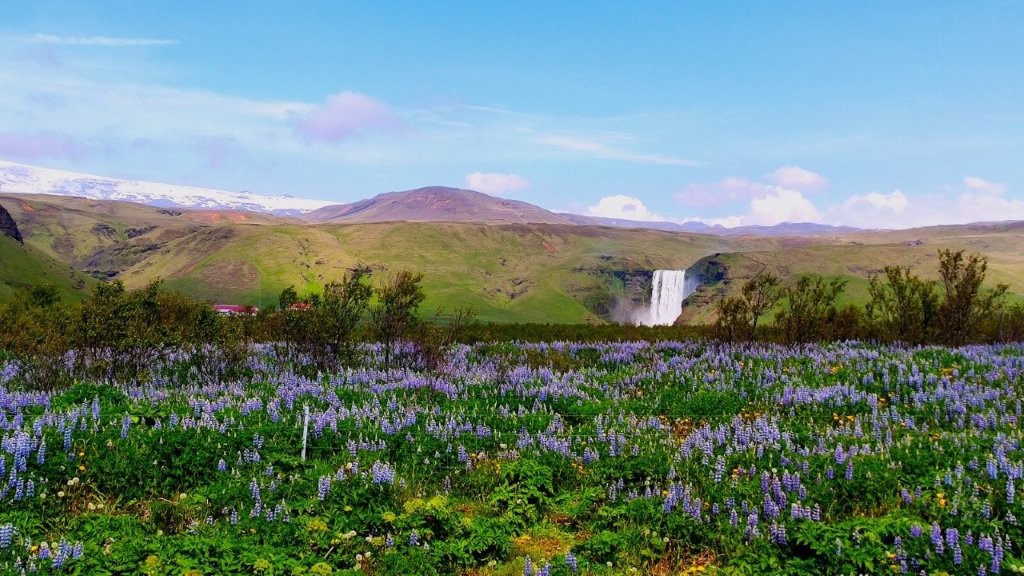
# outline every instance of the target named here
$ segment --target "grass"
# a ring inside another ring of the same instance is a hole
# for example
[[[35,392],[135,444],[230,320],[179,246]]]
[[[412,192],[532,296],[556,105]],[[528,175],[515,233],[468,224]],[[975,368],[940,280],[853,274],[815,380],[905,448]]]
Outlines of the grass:
[[[20,289],[34,286],[51,285],[56,287],[61,298],[65,300],[79,300],[94,281],[84,275],[73,271],[65,265],[40,252],[31,246],[23,246],[0,233],[0,300],[6,299]]]

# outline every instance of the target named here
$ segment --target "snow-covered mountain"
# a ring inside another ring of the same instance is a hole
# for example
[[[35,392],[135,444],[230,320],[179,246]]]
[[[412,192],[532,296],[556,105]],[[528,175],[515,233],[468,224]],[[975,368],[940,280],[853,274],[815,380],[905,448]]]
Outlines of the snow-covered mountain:
[[[126,201],[164,207],[176,207],[212,210],[241,210],[279,215],[297,215],[338,203],[322,200],[298,198],[287,195],[279,196],[267,196],[243,192],[230,192],[222,190],[111,178],[60,170],[37,167],[0,160],[0,193],[42,194],[83,197],[93,199]]]

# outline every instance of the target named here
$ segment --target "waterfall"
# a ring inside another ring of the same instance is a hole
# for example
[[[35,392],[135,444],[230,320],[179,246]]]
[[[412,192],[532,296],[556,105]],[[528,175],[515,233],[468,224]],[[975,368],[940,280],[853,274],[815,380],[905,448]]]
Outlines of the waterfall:
[[[642,323],[650,326],[659,325],[672,325],[682,312],[682,301],[697,288],[695,283],[691,281],[688,286],[685,270],[656,270],[653,277],[651,302],[647,318]]]

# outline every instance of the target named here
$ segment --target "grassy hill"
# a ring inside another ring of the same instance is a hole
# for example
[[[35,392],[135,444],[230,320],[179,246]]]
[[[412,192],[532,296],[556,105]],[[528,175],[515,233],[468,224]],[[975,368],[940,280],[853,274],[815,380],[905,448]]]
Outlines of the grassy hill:
[[[713,303],[722,297],[737,294],[745,281],[764,270],[774,272],[784,285],[805,274],[820,274],[829,278],[838,277],[846,279],[846,287],[839,304],[853,303],[860,304],[868,300],[868,282],[871,275],[880,274],[885,265],[908,266],[922,278],[938,279],[938,250],[946,249],[980,253],[988,257],[988,272],[985,285],[992,288],[998,283],[1009,284],[1011,301],[1024,299],[1024,225],[1017,223],[934,227],[898,231],[850,233],[827,240],[822,239],[800,240],[778,250],[756,250],[723,254],[715,259],[727,270],[726,280],[693,296],[684,310],[683,321],[694,323],[712,322],[714,318]]]
[[[31,246],[23,246],[12,239],[0,234],[0,301],[8,298],[20,289],[40,285],[53,285],[63,300],[75,300],[83,297],[94,282],[91,278],[73,270],[65,264],[50,257]]]
[[[168,210],[128,203],[48,196],[0,196],[24,234],[27,249],[98,277],[121,277],[131,288],[162,277],[168,286],[204,300],[272,306],[283,288],[293,284],[300,293],[316,291],[356,267],[368,267],[375,282],[400,269],[423,273],[427,297],[423,310],[430,315],[436,307],[472,306],[483,320],[533,322],[586,322],[608,317],[618,301],[647,298],[653,269],[685,268],[712,254],[725,272],[725,280],[701,292],[684,308],[684,322],[712,321],[714,300],[737,290],[744,280],[766,267],[787,282],[806,272],[847,278],[846,301],[864,302],[868,277],[886,265],[911,265],[921,276],[934,277],[940,247],[980,252],[989,258],[989,282],[1006,282],[1018,299],[1024,292],[1024,224],[1007,224],[939,227],[889,232],[843,231],[827,235],[798,237],[721,236],[611,227],[558,224],[501,224],[424,222],[318,223],[246,213]],[[11,273],[2,278],[31,277],[27,272]]]

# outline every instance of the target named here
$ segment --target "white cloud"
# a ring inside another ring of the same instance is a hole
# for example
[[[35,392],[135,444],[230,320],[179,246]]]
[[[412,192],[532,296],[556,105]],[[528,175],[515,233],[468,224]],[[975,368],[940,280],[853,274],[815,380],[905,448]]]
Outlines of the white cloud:
[[[774,189],[765,196],[751,200],[750,205],[749,224],[772,225],[784,222],[815,222],[820,221],[820,214],[811,202],[805,198],[800,191],[778,187]]]
[[[663,217],[649,211],[640,199],[624,195],[614,195],[600,198],[597,205],[587,207],[587,215],[600,217],[641,221],[665,221]]]
[[[616,160],[633,163],[690,167],[699,166],[699,162],[662,155],[637,153],[614,147],[594,139],[569,136],[550,135],[537,138],[538,143],[566,150],[585,153],[598,158]]]
[[[1024,200],[1003,197],[1004,188],[1000,186],[979,186],[976,181],[974,188],[981,188],[989,191],[968,190],[954,197],[935,194],[908,195],[899,190],[887,194],[873,193],[852,196],[828,209],[823,219],[830,224],[854,226],[864,228],[908,228],[925,226],[1013,220],[1024,220]]]
[[[771,188],[763,183],[751,181],[741,177],[727,177],[717,182],[709,184],[689,184],[681,191],[675,194],[675,198],[678,203],[690,206],[715,206],[747,199],[765,194]]]
[[[854,209],[859,206],[864,206],[876,209],[889,210],[893,212],[902,212],[909,204],[907,197],[900,190],[896,190],[888,194],[881,194],[876,192],[872,192],[862,196],[856,195],[849,198],[843,205]]]
[[[828,185],[827,179],[817,173],[792,165],[787,165],[777,169],[768,176],[769,180],[782,187],[804,191],[818,190],[824,188]]]
[[[1006,186],[1001,183],[992,182],[982,178],[974,176],[966,176],[963,181],[964,185],[970,190],[981,193],[997,195],[1002,194],[1006,191]]]
[[[473,172],[466,175],[465,180],[467,187],[473,190],[490,194],[501,194],[513,191],[529,189],[529,183],[526,179],[519,175],[510,173],[493,173]]]
[[[28,39],[33,43],[59,45],[110,47],[118,48],[125,47],[159,46],[174,45],[178,44],[178,40],[145,38],[131,38],[96,36],[85,37],[71,36],[60,36],[45,34],[37,34]]]
[[[911,206],[911,201],[900,189],[887,194],[872,192],[867,194],[851,196],[841,203],[830,207],[824,219],[831,224],[868,228],[902,228],[921,225],[928,220],[922,219],[923,213],[919,210],[908,210]]]
[[[753,225],[771,226],[785,222],[822,222],[822,215],[815,206],[800,191],[776,186],[761,186],[761,195],[750,200],[748,212],[741,214],[737,214],[721,217],[704,218],[700,217],[686,218],[682,221],[696,221],[711,225],[720,225],[728,228]]]

